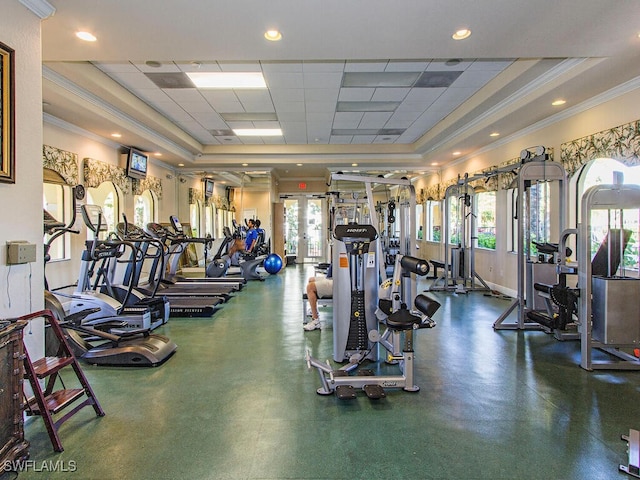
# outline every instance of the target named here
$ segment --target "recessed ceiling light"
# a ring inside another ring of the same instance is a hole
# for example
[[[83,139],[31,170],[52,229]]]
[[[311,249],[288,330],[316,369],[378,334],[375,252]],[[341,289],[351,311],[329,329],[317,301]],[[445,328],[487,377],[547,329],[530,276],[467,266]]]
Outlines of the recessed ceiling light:
[[[248,129],[233,129],[234,134],[237,136],[282,136],[282,131],[280,128],[268,129],[260,129],[256,128],[252,129],[246,128]]]
[[[300,166],[304,166],[302,165],[304,164],[300,163],[295,164],[300,167]]]
[[[112,133],[111,136],[115,138],[121,138],[122,136],[121,134],[117,133]]]
[[[76,37],[84,41],[91,42],[95,42],[97,39],[94,35],[88,32],[82,31],[78,31],[80,32],[76,32]]]
[[[248,163],[243,163],[242,166],[244,167],[248,166]]]
[[[270,29],[265,32],[264,36],[267,40],[272,41],[277,41],[281,40],[282,36],[281,32],[277,30],[273,29]]]
[[[183,167],[186,166],[182,163],[179,163],[178,165],[179,167]]]
[[[248,89],[267,88],[263,74],[260,72],[186,72],[186,74],[197,88],[226,89]]]
[[[155,151],[154,156],[158,157],[162,156],[162,153],[158,152],[156,152]]]
[[[352,163],[351,166],[353,167],[357,167],[358,165],[358,163]]]
[[[461,155],[461,152],[459,151],[454,151],[452,154],[452,155],[457,156]]]
[[[552,106],[560,106],[565,104],[566,102],[566,100],[562,99],[557,99],[552,102]]]
[[[451,37],[455,40],[460,40],[468,38],[471,34],[471,30],[466,28],[462,29],[460,29],[455,32]]]
[[[438,164],[438,162],[433,162],[432,161],[431,166],[437,166]]]
[[[501,134],[497,132],[493,132],[488,136],[492,137],[496,137],[500,135]]]

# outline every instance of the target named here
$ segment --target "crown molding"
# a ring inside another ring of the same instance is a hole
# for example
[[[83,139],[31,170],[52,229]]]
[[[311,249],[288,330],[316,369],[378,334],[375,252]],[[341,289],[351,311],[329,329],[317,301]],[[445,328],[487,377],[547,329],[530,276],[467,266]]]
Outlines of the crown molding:
[[[23,5],[43,20],[53,16],[56,11],[55,7],[45,0],[19,0]]]

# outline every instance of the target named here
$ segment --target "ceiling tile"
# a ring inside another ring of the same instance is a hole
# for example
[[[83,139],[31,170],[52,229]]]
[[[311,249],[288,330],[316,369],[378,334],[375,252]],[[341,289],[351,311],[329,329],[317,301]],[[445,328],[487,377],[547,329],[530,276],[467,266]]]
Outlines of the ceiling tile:
[[[410,90],[410,88],[377,88],[371,99],[373,101],[402,101],[406,97]]]
[[[270,88],[269,90],[273,101],[276,105],[282,102],[304,102],[305,98],[304,93],[304,89],[300,88]]]
[[[344,70],[346,72],[381,72],[385,71],[388,61],[379,62],[363,61],[356,61],[352,60],[346,62]]]
[[[332,72],[328,73],[320,72],[309,73],[305,72],[303,76],[304,85],[305,89],[316,89],[339,88],[341,84],[343,75],[342,71],[337,72]]]
[[[393,112],[401,103],[397,101],[385,101],[376,102],[370,101],[372,102],[338,102],[336,112]]]
[[[425,88],[443,88],[450,87],[462,73],[462,71],[425,71],[418,79],[415,83],[414,87]]]
[[[342,87],[411,87],[418,79],[421,72],[345,72],[343,76]]]
[[[339,88],[324,89],[320,88],[309,88],[304,90],[305,97],[305,101],[330,102],[336,103],[339,93]]]
[[[302,62],[298,61],[263,61],[261,63],[262,69],[265,74],[278,73],[276,72],[284,73],[282,72],[290,73],[301,72],[303,71]]]
[[[166,73],[145,73],[146,76],[155,84],[160,88],[167,89],[178,89],[195,88],[192,82],[186,74],[182,72],[175,73],[170,72]]]
[[[431,60],[417,61],[401,61],[391,60],[386,66],[385,71],[390,72],[417,72],[424,71],[428,66]]]
[[[383,128],[386,122],[388,121],[392,114],[391,112],[369,112],[364,114],[361,122],[358,128]]]
[[[303,71],[306,73],[333,72],[341,72],[344,70],[345,62],[343,61],[338,62],[326,61],[304,61],[303,64]]]
[[[301,89],[304,88],[303,73],[297,73],[271,72],[264,75],[266,83],[269,89],[280,88],[297,88]]]
[[[333,128],[357,128],[361,121],[364,113],[360,112],[336,112],[333,122]]]
[[[275,102],[275,109],[279,116],[283,114],[290,113],[300,113],[304,114],[306,110],[304,102],[286,101]]]
[[[357,88],[341,88],[338,97],[339,101],[370,101],[372,97],[375,92],[375,88]]]

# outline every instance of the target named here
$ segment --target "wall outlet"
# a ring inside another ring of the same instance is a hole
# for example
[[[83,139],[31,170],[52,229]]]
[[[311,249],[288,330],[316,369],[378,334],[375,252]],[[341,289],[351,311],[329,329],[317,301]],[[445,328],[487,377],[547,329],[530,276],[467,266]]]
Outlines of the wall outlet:
[[[7,265],[23,264],[37,261],[36,260],[36,245],[25,241],[12,241],[7,243]]]

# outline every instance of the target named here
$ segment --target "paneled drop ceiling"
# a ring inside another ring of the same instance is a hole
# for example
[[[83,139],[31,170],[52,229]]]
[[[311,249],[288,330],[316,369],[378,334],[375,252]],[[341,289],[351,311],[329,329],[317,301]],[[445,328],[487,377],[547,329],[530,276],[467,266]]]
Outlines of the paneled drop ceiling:
[[[502,141],[539,122],[546,122],[618,92],[637,87],[640,70],[640,5],[637,1],[567,0],[562,2],[511,0],[433,2],[421,0],[390,2],[379,0],[322,1],[301,0],[216,2],[188,0],[182,2],[50,0],[57,12],[43,21],[43,92],[45,120],[68,128],[79,128],[106,140],[160,154],[157,159],[186,174],[211,174],[232,183],[262,176],[301,179],[326,178],[329,171],[352,170],[415,174],[436,169]],[[197,90],[186,74],[193,72],[262,72],[267,89]],[[232,130],[242,128],[282,128],[282,136],[239,137]],[[98,39],[90,45],[74,38],[79,29],[91,31]],[[280,42],[267,42],[263,32],[274,27],[283,32]],[[470,28],[471,37],[457,42],[450,37],[460,27]],[[550,105],[557,97],[567,100],[561,107]]]

